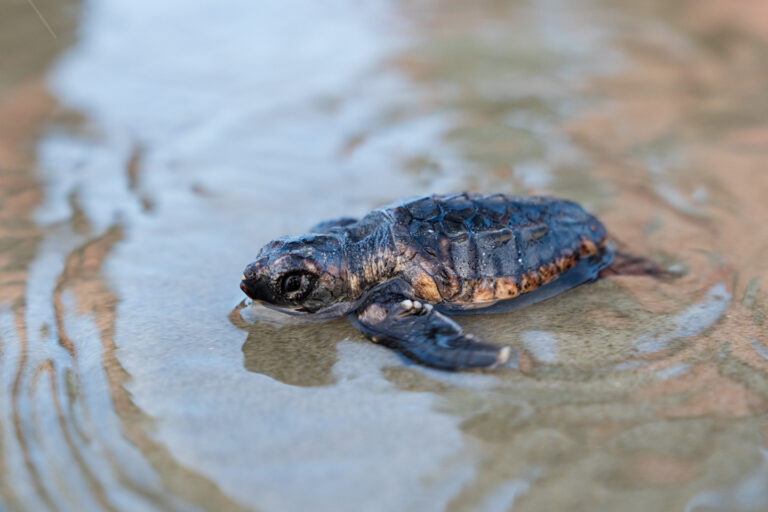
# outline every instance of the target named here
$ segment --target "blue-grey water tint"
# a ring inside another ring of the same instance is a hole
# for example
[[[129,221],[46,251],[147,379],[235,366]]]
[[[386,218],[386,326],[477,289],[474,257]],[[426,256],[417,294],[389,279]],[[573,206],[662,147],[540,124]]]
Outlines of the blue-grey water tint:
[[[756,70],[768,46],[753,22],[761,6],[731,8],[714,0],[702,5],[606,5],[599,1],[483,2],[430,1],[144,2],[103,1],[38,5],[59,37],[53,41],[23,1],[9,10],[11,47],[36,47],[35,59],[1,61],[13,72],[0,83],[0,115],[15,121],[0,127],[0,265],[0,378],[0,507],[15,510],[691,510],[761,510],[768,506],[765,483],[765,420],[768,392],[765,357],[766,213],[764,202],[765,80]],[[335,216],[354,216],[403,197],[456,190],[556,194],[579,201],[602,218],[623,249],[646,255],[684,275],[679,280],[613,276],[546,301],[509,314],[461,316],[458,321],[482,338],[516,347],[515,366],[500,371],[453,374],[420,367],[362,338],[345,320],[305,326],[239,314],[239,274],[265,242]]]

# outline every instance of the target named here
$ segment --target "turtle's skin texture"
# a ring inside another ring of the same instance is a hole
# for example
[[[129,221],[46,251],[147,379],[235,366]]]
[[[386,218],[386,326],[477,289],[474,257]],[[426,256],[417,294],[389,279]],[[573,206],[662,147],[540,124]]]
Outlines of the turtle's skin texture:
[[[447,196],[438,195],[409,200],[371,212],[360,220],[345,218],[318,224],[306,235],[278,239],[261,248],[256,260],[245,268],[241,288],[249,297],[267,306],[316,321],[348,315],[353,324],[375,342],[382,343],[423,364],[445,369],[494,367],[506,363],[511,349],[478,342],[444,314],[509,310],[541,300],[593,279],[614,259],[612,245],[606,243],[606,231],[602,223],[576,203],[551,197],[520,197],[500,195],[464,194]]]

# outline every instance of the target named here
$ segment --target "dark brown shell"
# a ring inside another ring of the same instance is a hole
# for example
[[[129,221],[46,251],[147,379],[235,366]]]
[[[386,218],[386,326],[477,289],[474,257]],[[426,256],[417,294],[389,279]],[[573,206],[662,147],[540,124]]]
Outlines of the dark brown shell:
[[[520,197],[501,195],[486,196],[470,194],[432,196],[407,201],[381,211],[392,223],[395,243],[407,256],[403,271],[409,276],[418,295],[433,302],[482,303],[514,298],[550,282],[574,266],[580,260],[596,255],[605,244],[606,231],[602,223],[576,203],[551,197]]]

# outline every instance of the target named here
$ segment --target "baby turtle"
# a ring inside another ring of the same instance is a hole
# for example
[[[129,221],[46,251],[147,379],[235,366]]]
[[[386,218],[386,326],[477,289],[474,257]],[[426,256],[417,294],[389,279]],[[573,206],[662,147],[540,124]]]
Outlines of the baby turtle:
[[[508,362],[511,349],[483,343],[466,334],[446,314],[507,311],[543,300],[582,283],[597,279],[598,273],[613,261],[614,247],[606,242],[606,231],[602,223],[575,202],[549,197],[464,194],[424,197],[377,209],[359,220],[346,218],[320,223],[304,236],[280,238],[267,244],[245,269],[240,288],[255,301],[293,315],[303,315],[318,321],[349,315],[351,322],[374,342],[386,345],[423,364],[444,369],[492,368]]]

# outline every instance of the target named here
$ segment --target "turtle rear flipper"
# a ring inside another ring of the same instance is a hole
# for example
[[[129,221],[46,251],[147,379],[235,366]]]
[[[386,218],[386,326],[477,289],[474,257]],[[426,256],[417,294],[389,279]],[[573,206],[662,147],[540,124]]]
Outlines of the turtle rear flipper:
[[[615,276],[648,276],[660,279],[672,279],[681,277],[681,273],[672,271],[649,259],[644,257],[620,251],[615,251],[612,263],[600,271],[600,277]]]
[[[374,341],[395,349],[411,359],[426,365],[443,369],[454,370],[476,368],[493,368],[508,362],[510,355],[510,347],[500,347],[475,341],[471,335],[465,335],[460,326],[445,316],[439,313],[430,305],[413,300],[402,293],[375,293],[349,317],[351,322],[359,329]]]

